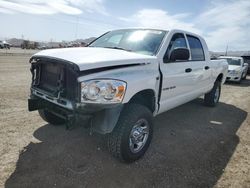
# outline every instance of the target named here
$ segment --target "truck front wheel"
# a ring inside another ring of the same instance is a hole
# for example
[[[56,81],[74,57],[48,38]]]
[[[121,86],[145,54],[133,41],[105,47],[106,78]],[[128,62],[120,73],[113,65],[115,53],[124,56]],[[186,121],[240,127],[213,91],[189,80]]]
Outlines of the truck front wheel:
[[[214,85],[212,89],[209,93],[205,94],[204,101],[205,105],[210,106],[215,106],[219,101],[221,90],[221,83],[220,81],[216,81],[214,84]]]
[[[108,147],[113,156],[125,162],[132,162],[142,157],[148,148],[150,144],[152,137],[153,130],[152,115],[151,111],[146,107],[142,105],[138,104],[129,104],[124,107],[124,109],[121,113],[120,117],[116,126],[113,131],[108,138]]]
[[[61,125],[65,123],[66,121],[63,119],[44,109],[40,110],[38,110],[40,117],[45,121],[53,125]]]

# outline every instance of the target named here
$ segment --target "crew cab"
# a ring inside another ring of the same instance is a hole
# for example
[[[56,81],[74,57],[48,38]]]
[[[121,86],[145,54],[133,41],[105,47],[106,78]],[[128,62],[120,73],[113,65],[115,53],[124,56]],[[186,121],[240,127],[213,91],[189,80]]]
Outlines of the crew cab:
[[[229,67],[228,68],[227,81],[232,81],[240,83],[242,79],[246,79],[248,68],[248,63],[244,63],[244,59],[241,57],[226,56],[222,56],[218,58],[221,59],[225,59],[228,63]]]
[[[132,29],[123,29],[108,32],[98,38],[86,47],[44,50],[34,55],[30,58],[32,78],[30,99],[28,101],[29,111],[38,110],[41,117],[50,124],[57,125],[66,124],[69,128],[76,123],[80,124],[85,120],[89,120],[90,129],[95,132],[108,135],[107,144],[112,155],[125,162],[132,162],[142,157],[148,148],[153,134],[153,117],[175,107],[183,104],[203,95],[205,104],[209,106],[216,106],[220,98],[221,86],[225,81],[228,69],[228,64],[224,59],[211,61],[207,46],[204,39],[198,35],[186,31],[178,30]]]

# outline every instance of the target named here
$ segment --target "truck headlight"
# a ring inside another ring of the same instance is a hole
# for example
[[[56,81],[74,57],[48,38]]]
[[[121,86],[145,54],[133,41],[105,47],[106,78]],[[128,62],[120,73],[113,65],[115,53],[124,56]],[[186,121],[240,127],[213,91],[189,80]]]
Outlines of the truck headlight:
[[[95,80],[85,81],[81,83],[81,102],[85,102],[89,103],[93,102],[94,103],[117,103],[121,102],[124,96],[126,89],[126,83],[122,81],[118,80],[112,80],[104,79],[102,80]]]

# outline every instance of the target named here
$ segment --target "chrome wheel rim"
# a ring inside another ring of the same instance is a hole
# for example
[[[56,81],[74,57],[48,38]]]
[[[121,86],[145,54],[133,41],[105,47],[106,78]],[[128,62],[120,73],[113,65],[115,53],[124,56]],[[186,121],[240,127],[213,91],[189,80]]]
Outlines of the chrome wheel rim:
[[[220,92],[219,87],[217,87],[215,92],[214,101],[216,103],[217,103],[219,99],[219,95],[220,94],[219,90]]]
[[[133,127],[130,133],[129,142],[129,146],[132,153],[136,153],[139,152],[143,148],[147,141],[149,134],[149,125],[146,119],[141,119],[137,121]]]

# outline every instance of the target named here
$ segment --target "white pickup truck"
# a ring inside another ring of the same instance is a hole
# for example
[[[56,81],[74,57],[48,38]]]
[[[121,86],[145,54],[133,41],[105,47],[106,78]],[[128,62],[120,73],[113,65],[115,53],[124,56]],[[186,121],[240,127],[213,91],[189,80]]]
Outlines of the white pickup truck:
[[[69,127],[74,124],[83,122],[83,120],[88,119],[91,130],[108,136],[108,147],[111,153],[122,161],[131,162],[140,158],[147,150],[151,141],[153,132],[153,126],[152,117],[190,101],[205,94],[204,101],[207,106],[215,106],[219,101],[221,86],[225,81],[228,69],[228,63],[224,60],[211,61],[206,43],[202,37],[192,33],[180,30],[172,30],[168,31],[148,29],[122,29],[108,32],[98,38],[87,47],[77,48],[44,50],[32,56],[30,60],[32,73],[31,94],[28,102],[30,111],[37,110],[43,119],[53,125],[65,124]]]
[[[246,79],[248,68],[248,63],[244,63],[244,59],[241,57],[223,56],[222,56],[218,58],[221,59],[225,59],[228,63],[229,67],[228,68],[227,81],[232,81],[240,83],[242,79]]]

